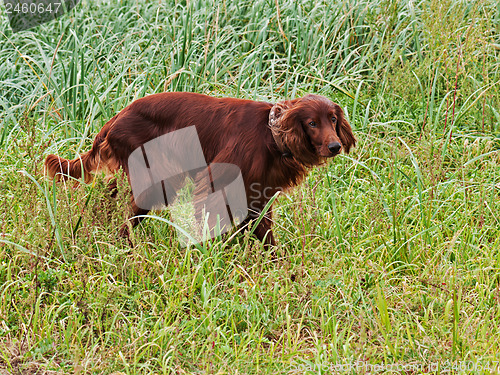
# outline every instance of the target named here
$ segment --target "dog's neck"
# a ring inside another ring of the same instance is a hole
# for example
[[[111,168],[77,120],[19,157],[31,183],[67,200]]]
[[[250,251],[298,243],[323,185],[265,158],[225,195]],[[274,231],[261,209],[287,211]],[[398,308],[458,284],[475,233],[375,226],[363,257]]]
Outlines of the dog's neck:
[[[282,132],[277,124],[277,117],[275,112],[276,106],[275,104],[271,109],[269,114],[269,118],[268,125],[271,130],[272,135],[278,149],[282,153],[282,157],[289,158],[293,157],[291,150],[287,147],[283,139],[281,134]]]

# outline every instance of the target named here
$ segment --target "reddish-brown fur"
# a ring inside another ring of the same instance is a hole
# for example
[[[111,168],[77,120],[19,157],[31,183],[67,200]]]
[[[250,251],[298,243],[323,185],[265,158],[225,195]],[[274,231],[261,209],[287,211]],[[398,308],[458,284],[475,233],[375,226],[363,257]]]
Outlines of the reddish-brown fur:
[[[274,104],[233,98],[216,98],[200,94],[175,92],[156,94],[136,100],[105,124],[94,140],[91,150],[74,160],[67,160],[50,154],[45,161],[46,170],[49,176],[54,177],[59,174],[90,180],[91,174],[103,170],[110,174],[122,167],[128,176],[128,157],[137,148],[145,143],[162,135],[195,124],[207,164],[216,163],[229,163],[238,166],[241,170],[245,186],[250,213],[249,220],[258,216],[269,200],[278,191],[288,189],[300,183],[310,167],[324,163],[327,158],[335,156],[339,151],[332,151],[332,144],[339,142],[346,154],[356,142],[354,135],[339,106],[322,96],[314,95]],[[274,245],[275,241],[271,229],[271,210],[253,232],[268,245]],[[137,207],[132,197],[133,215],[145,215],[148,211]],[[141,219],[135,218],[131,221],[135,226]],[[270,121],[271,108],[274,120]]]

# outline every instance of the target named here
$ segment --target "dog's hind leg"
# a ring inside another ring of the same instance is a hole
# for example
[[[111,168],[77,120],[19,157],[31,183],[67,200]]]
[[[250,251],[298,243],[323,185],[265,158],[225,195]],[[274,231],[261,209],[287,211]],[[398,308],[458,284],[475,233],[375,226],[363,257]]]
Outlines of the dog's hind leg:
[[[126,238],[132,248],[134,246],[131,240],[130,235],[129,223],[132,228],[136,227],[145,217],[142,215],[146,215],[150,210],[145,209],[138,207],[133,197],[132,196],[131,209],[131,216],[128,220],[128,222],[124,223],[120,229],[119,233],[120,237]]]

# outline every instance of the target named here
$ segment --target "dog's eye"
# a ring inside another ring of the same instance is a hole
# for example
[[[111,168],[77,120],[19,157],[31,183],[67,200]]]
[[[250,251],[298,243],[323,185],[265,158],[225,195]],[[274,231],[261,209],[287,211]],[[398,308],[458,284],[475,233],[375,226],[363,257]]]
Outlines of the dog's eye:
[[[312,121],[307,125],[312,128],[316,128],[317,126],[317,124],[313,121]]]
[[[337,121],[337,118],[336,117],[332,117],[332,122],[334,125]]]

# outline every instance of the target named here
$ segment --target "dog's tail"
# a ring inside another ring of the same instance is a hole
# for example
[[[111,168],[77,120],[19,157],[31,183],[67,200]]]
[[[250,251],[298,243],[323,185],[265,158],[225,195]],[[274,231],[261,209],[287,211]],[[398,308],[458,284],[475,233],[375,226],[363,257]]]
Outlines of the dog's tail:
[[[90,173],[96,170],[99,162],[99,156],[96,156],[92,149],[73,160],[65,159],[53,154],[48,155],[45,161],[45,174],[52,178],[67,180],[70,177],[77,179],[84,177],[85,182],[89,182],[91,178]]]
[[[70,178],[79,179],[83,177],[86,183],[90,182],[92,178],[92,173],[109,164],[109,145],[107,144],[106,137],[114,122],[118,115],[115,115],[101,130],[97,135],[92,146],[91,150],[82,154],[77,158],[73,160],[65,159],[53,154],[48,155],[45,161],[45,174],[51,178],[66,180]]]

